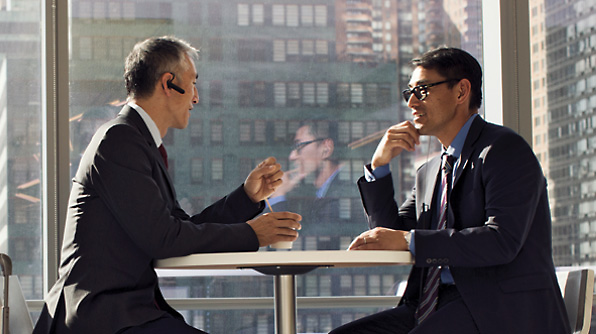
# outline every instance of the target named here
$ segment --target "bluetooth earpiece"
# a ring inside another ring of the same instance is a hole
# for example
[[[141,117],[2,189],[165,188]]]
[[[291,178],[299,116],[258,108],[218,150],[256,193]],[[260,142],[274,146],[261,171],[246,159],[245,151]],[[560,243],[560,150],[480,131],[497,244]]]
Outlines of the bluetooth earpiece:
[[[181,94],[185,94],[185,90],[180,87],[172,82],[175,77],[176,76],[172,73],[169,74],[172,74],[172,79],[171,79],[167,81],[167,87],[176,91]]]

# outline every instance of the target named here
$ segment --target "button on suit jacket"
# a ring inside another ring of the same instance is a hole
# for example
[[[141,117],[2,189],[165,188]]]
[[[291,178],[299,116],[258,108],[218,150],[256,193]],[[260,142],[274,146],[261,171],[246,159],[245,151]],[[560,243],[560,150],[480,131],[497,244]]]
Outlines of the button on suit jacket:
[[[203,252],[245,251],[258,251],[259,242],[251,227],[245,223],[263,210],[263,203],[254,204],[248,197],[242,186],[196,215],[190,216],[179,206],[173,185],[151,134],[138,113],[127,105],[116,118],[100,127],[92,139],[81,160],[70,195],[58,280],[46,298],[46,303],[33,333],[115,333],[124,328],[142,324],[163,316],[166,312],[181,318],[163,299],[158,287],[158,282],[154,267],[154,260]]]
[[[391,175],[370,183],[361,178],[358,183],[370,227],[380,226],[402,230],[415,229],[415,264],[410,274],[407,287],[401,302],[417,305],[424,279],[424,267],[449,264],[456,286],[482,334],[525,333],[570,333],[568,322],[552,259],[551,222],[547,193],[546,181],[536,157],[524,139],[509,129],[486,122],[477,116],[471,126],[462,151],[449,200],[447,229],[429,230],[434,212],[435,185],[440,165],[440,156],[432,159],[417,170],[415,187],[409,197],[399,208],[395,202]]]

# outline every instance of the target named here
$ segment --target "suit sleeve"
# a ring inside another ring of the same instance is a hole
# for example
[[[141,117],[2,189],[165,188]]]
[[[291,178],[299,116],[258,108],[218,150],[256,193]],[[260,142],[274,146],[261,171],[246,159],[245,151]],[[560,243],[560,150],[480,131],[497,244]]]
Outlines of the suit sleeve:
[[[108,130],[100,142],[86,175],[81,178],[87,187],[93,187],[115,218],[118,223],[138,247],[153,258],[163,258],[204,252],[241,251],[258,250],[258,241],[252,229],[245,221],[260,212],[260,205],[251,202],[243,191],[238,189],[208,208],[202,213],[193,217],[187,216],[170,194],[163,176],[163,171],[159,167],[151,147],[143,136],[131,127],[126,125],[117,125]]]
[[[391,174],[374,181],[368,182],[363,176],[357,182],[361,195],[362,202],[368,219],[369,228],[382,227],[408,231],[416,227],[415,188],[400,208],[394,198],[394,191],[392,178]]]

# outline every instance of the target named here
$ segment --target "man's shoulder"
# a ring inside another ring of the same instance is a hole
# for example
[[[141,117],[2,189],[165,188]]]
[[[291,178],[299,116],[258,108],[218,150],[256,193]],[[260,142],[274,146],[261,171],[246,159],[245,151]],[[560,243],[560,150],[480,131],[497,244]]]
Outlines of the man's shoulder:
[[[497,124],[484,121],[484,126],[481,130],[479,136],[479,141],[489,144],[502,142],[505,143],[510,143],[523,144],[528,145],[524,138],[512,129],[502,125]]]

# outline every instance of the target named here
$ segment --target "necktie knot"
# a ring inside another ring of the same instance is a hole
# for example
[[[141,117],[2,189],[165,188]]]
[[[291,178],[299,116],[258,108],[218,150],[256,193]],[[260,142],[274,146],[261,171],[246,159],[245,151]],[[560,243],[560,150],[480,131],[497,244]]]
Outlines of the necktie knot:
[[[455,160],[454,156],[446,153],[443,153],[442,158],[442,167],[444,171],[446,174],[450,174],[453,170],[453,165]]]

